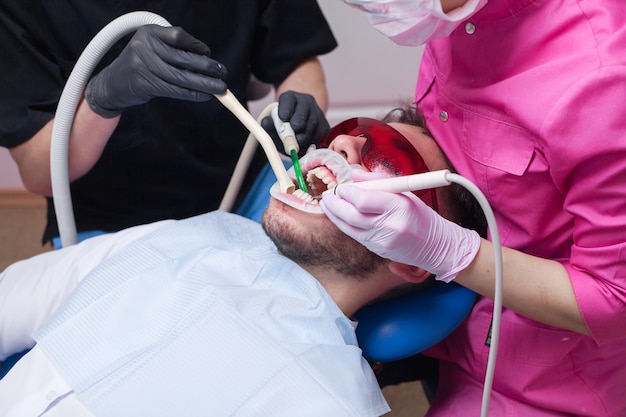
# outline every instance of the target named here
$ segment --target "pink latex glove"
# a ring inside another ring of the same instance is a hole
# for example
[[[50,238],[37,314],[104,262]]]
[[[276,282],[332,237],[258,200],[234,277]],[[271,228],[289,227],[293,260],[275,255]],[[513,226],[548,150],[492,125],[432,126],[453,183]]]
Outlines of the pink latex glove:
[[[387,192],[367,190],[351,185],[346,185],[339,188],[336,195],[331,192],[324,193],[321,203],[321,207],[331,221],[342,231],[365,246],[371,251],[382,257],[395,261],[416,266],[433,273],[438,281],[451,282],[458,273],[469,265],[476,255],[480,246],[480,236],[474,231],[463,228],[442,217],[411,193],[396,194]],[[354,178],[357,182],[366,178],[368,174],[358,173]],[[380,178],[380,174],[372,174],[372,179]]]

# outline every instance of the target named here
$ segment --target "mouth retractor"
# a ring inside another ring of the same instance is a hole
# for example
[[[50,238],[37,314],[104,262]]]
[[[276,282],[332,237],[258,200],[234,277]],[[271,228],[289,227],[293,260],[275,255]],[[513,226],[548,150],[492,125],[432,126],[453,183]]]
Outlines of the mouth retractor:
[[[271,195],[275,198],[291,207],[310,213],[323,214],[318,202],[323,192],[327,190],[331,190],[339,184],[352,182],[350,174],[351,168],[345,159],[339,154],[328,149],[316,149],[310,151],[300,159],[300,166],[304,174],[308,192],[298,188],[290,194],[281,192],[278,183],[274,184],[270,190]],[[295,182],[295,171],[293,167],[288,170],[288,174]]]

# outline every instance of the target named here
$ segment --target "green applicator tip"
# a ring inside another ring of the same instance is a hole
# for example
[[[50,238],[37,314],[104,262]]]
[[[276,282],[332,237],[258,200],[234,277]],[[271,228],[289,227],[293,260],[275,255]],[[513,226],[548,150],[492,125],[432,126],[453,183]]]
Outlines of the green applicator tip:
[[[308,194],[308,189],[305,182],[300,166],[296,151],[292,149],[290,153],[291,158],[293,165],[294,171],[299,189],[300,189]]]

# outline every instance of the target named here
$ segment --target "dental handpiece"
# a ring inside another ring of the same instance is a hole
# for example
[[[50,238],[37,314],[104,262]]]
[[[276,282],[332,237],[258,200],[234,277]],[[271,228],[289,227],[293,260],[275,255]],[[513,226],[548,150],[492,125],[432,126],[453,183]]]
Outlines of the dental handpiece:
[[[278,115],[278,108],[277,106],[272,109],[271,114],[272,119],[277,132],[283,144],[286,153],[290,154],[293,149],[297,153],[299,150],[299,145],[295,137],[295,133],[288,122],[285,122],[280,119]]]
[[[384,191],[396,193],[434,188],[450,185],[451,181],[446,176],[450,174],[450,170],[440,170],[418,174],[365,181],[340,184],[334,188],[333,192],[337,195],[337,189],[346,185],[353,185],[370,190]]]
[[[301,170],[297,154],[299,150],[299,145],[295,136],[295,133],[288,122],[285,122],[280,119],[278,115],[278,107],[276,106],[271,110],[271,115],[274,125],[281,140],[285,151],[291,158],[298,187],[304,192],[308,193],[308,189]]]

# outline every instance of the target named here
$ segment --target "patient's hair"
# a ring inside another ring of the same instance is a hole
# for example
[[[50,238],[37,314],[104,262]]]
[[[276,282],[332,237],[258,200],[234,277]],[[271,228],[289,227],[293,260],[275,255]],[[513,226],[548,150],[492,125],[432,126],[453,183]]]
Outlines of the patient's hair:
[[[442,215],[452,221],[467,229],[475,230],[482,237],[487,237],[487,222],[481,207],[475,197],[464,187],[453,182],[449,186],[441,188],[440,193],[444,200],[440,206],[440,211],[445,211]],[[423,114],[415,105],[407,100],[386,114],[381,120],[387,123],[401,123],[419,127],[421,128],[424,134],[436,140],[427,128]],[[445,161],[450,171],[456,173],[456,171],[446,155],[442,153]]]

